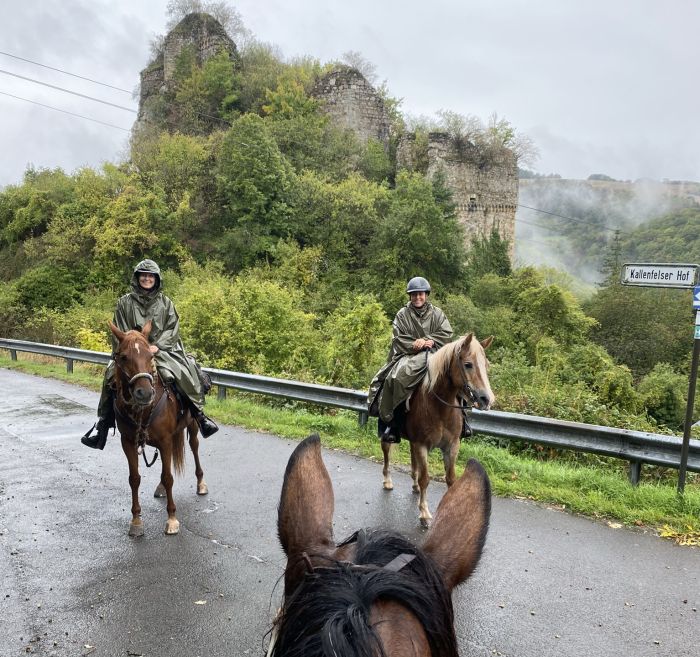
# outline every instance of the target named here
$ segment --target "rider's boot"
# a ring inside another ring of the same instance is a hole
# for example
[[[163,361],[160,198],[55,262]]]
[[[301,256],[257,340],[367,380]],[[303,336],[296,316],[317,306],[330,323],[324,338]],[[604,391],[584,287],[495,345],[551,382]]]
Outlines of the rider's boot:
[[[385,424],[380,418],[378,428],[380,437],[382,442],[397,444],[401,442],[400,434],[394,422],[392,422]]]
[[[202,411],[195,408],[194,411],[194,418],[197,422],[201,433],[204,438],[206,438],[216,433],[219,429],[218,425],[212,420],[205,415]]]
[[[105,446],[109,429],[115,427],[115,419],[113,405],[110,403],[107,407],[106,413],[99,417],[96,423],[81,439],[81,443],[91,448],[103,450]],[[93,430],[97,431],[95,435],[91,436]]]

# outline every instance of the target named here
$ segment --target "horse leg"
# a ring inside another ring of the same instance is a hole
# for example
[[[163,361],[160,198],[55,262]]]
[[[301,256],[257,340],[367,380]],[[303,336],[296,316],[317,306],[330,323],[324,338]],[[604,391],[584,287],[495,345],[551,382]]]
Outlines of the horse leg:
[[[458,435],[450,444],[447,449],[442,449],[444,467],[445,469],[445,477],[447,486],[450,487],[456,479],[455,469],[455,465],[459,451],[460,443]]]
[[[428,462],[428,450],[426,446],[411,443],[412,460],[414,460],[417,466],[418,482],[420,491],[419,504],[419,518],[421,523],[424,527],[428,527],[432,518],[428,505],[427,498],[427,488],[429,483]]]
[[[129,470],[129,483],[132,495],[132,504],[131,508],[132,516],[128,534],[133,537],[143,536],[144,532],[143,524],[141,516],[141,509],[139,501],[139,489],[141,477],[139,473],[138,464],[138,452],[135,443],[122,436],[122,448],[127,458]]]
[[[410,451],[411,459],[411,474],[413,482],[412,487],[412,493],[417,494],[421,491],[418,483],[418,464],[414,450],[412,447]]]
[[[172,489],[174,478],[171,471],[172,465],[172,449],[170,445],[165,446],[161,445],[160,450],[162,464],[161,481],[166,493],[168,518],[166,522],[165,530],[165,534],[171,535],[179,533],[179,522],[175,516],[176,508],[172,493]]]
[[[195,463],[195,472],[197,480],[197,495],[204,495],[208,494],[208,487],[203,478],[203,471],[200,462],[198,452],[199,444],[197,424],[193,420],[187,427],[188,432],[189,444],[193,454]]]
[[[393,444],[383,441],[381,443],[384,457],[383,478],[383,486],[384,490],[393,490],[393,483],[390,472],[389,461],[392,445]]]

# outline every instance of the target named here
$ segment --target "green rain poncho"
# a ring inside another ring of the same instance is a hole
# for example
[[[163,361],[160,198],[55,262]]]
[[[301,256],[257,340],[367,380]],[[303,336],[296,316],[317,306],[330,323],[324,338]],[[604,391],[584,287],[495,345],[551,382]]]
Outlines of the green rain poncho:
[[[393,333],[392,343],[386,363],[373,379],[368,394],[368,404],[370,415],[377,416],[387,423],[392,420],[395,407],[407,399],[426,372],[427,352],[416,353],[413,349],[413,343],[417,338],[432,339],[435,344],[433,352],[451,340],[453,330],[443,311],[428,302],[418,310],[409,302],[397,312],[392,325]]]
[[[160,269],[153,260],[144,260],[135,267],[131,283],[132,291],[124,295],[118,300],[113,319],[114,324],[122,331],[135,329],[139,330],[151,319],[152,327],[148,341],[160,348],[155,357],[156,366],[161,379],[167,382],[174,380],[179,390],[187,396],[200,411],[204,403],[204,397],[201,385],[194,363],[186,354],[179,332],[179,317],[172,301],[160,291],[161,285]],[[138,285],[138,271],[150,272],[156,275],[156,284],[153,289],[147,292]],[[111,361],[106,372],[106,386],[112,381],[114,367]],[[109,401],[104,388],[97,414],[102,415],[103,405]],[[119,344],[113,335],[113,348]]]

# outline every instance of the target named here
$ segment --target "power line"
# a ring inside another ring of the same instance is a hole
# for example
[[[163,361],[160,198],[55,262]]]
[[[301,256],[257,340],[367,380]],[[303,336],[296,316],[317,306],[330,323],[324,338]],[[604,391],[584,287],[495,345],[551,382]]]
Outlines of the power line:
[[[131,95],[131,91],[105,83],[83,76],[68,72],[62,69],[43,64],[9,53],[0,50],[0,55],[2,55],[26,62],[61,73],[96,84],[120,91],[127,93]]]
[[[1,73],[38,84],[74,95],[110,106],[136,114],[136,110],[87,95],[83,94],[54,85],[50,84],[1,69],[0,72]]]
[[[607,226],[570,217],[528,206],[521,204],[517,204],[517,207],[520,207],[565,219],[571,221],[577,222],[589,225],[614,232],[618,231],[621,232],[627,232],[617,228],[611,228]]]
[[[65,110],[24,98],[6,92],[0,91],[0,94],[24,101],[50,109],[101,124],[106,126],[129,132],[129,129],[118,126],[92,118]]]

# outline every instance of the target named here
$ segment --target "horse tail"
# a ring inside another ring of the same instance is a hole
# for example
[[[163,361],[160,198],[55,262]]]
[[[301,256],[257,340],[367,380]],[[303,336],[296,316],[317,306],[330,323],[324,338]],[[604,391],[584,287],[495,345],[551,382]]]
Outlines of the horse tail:
[[[185,467],[185,450],[184,446],[185,444],[184,437],[185,433],[184,429],[175,432],[173,438],[172,455],[173,465],[175,473],[179,475],[183,474]]]

